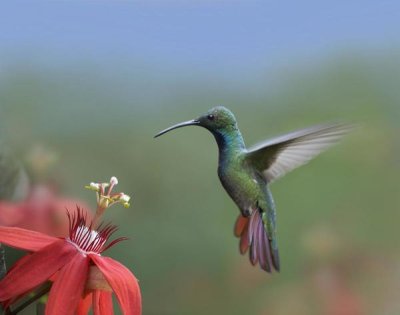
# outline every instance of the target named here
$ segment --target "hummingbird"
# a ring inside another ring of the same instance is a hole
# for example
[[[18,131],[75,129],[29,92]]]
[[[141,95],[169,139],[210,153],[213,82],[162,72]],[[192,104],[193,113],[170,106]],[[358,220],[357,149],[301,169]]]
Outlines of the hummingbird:
[[[234,235],[240,239],[239,244],[239,252],[243,255],[249,252],[249,259],[252,265],[258,264],[264,270],[269,273],[280,270],[280,261],[277,241],[276,208],[270,189],[271,184],[292,170],[306,163],[321,152],[337,142],[344,135],[350,131],[351,126],[344,124],[328,124],[315,126],[285,134],[260,143],[247,149],[240,131],[234,114],[222,105],[209,110],[198,118],[174,125],[156,134],[155,138],[175,129],[187,126],[199,126],[205,128],[213,134],[217,143],[219,151],[218,164],[218,175],[223,187],[239,209],[240,213],[234,226]]]

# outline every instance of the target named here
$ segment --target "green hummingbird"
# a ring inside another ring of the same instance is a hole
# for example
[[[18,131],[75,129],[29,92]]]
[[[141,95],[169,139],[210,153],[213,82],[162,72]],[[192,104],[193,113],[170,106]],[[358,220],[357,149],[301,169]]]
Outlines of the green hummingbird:
[[[351,129],[349,125],[341,124],[320,125],[292,132],[263,142],[248,149],[246,147],[235,117],[230,110],[219,105],[198,118],[174,125],[158,133],[155,137],[162,135],[171,130],[191,125],[204,127],[214,135],[219,149],[218,175],[223,187],[239,208],[240,212],[235,224],[234,234],[241,239],[239,247],[241,254],[245,254],[249,249],[249,260],[254,265],[259,264],[262,269],[270,273],[274,270],[280,271],[280,263],[277,240],[276,215],[275,204],[269,186],[276,180],[292,170],[304,164],[336,142]]]

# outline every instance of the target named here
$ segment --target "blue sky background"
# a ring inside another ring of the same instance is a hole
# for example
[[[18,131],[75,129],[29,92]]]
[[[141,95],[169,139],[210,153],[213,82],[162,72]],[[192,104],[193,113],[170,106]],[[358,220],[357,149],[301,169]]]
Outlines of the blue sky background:
[[[400,24],[400,4],[396,1],[238,1],[2,1],[0,5],[0,56],[5,60],[26,58],[45,63],[61,64],[80,60],[107,65],[110,60],[124,62],[133,60],[155,67],[168,67],[188,69],[214,74],[234,75],[294,62],[312,60],[331,55],[355,50],[367,53],[379,53],[398,45]]]

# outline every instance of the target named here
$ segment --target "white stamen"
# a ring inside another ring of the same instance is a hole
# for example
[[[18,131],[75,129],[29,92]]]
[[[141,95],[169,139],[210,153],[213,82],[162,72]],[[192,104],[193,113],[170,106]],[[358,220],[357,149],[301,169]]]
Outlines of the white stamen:
[[[122,193],[120,197],[120,200],[123,202],[128,203],[130,201],[131,197],[129,195]]]
[[[94,190],[98,191],[100,187],[100,184],[92,182],[90,184],[90,188]]]
[[[118,179],[114,176],[112,178],[111,176],[110,183],[110,184],[115,185],[119,184],[118,183]]]

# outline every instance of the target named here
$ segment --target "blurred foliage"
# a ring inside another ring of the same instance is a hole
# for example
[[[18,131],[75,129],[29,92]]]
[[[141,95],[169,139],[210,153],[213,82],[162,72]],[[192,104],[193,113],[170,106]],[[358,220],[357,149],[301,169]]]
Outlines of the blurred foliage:
[[[44,146],[58,158],[56,164],[43,180],[57,181],[68,195],[93,203],[92,195],[81,188],[90,181],[104,181],[114,174],[119,178],[121,190],[133,196],[132,208],[126,210],[117,206],[108,212],[107,217],[120,226],[118,235],[131,238],[106,252],[130,267],[139,279],[143,291],[145,315],[166,314],[255,314],[259,315],[304,314],[344,315],[349,314],[398,314],[400,310],[398,295],[400,260],[398,249],[398,223],[400,219],[400,200],[398,175],[400,170],[400,95],[399,91],[400,65],[396,58],[381,60],[350,57],[315,65],[308,65],[289,72],[264,74],[252,82],[230,81],[196,75],[158,74],[155,69],[139,69],[133,65],[117,66],[112,70],[78,64],[43,68],[32,65],[10,65],[2,70],[0,77],[0,113],[2,137],[24,160],[36,146]],[[272,188],[277,206],[282,270],[280,274],[269,275],[250,265],[247,258],[238,254],[238,240],[233,237],[232,229],[238,210],[222,189],[217,176],[217,150],[213,138],[199,127],[181,129],[155,140],[151,137],[158,131],[174,123],[193,118],[219,103],[228,107],[235,113],[246,142],[251,144],[282,132],[323,122],[339,120],[359,123],[359,128],[333,149],[274,184]]]

